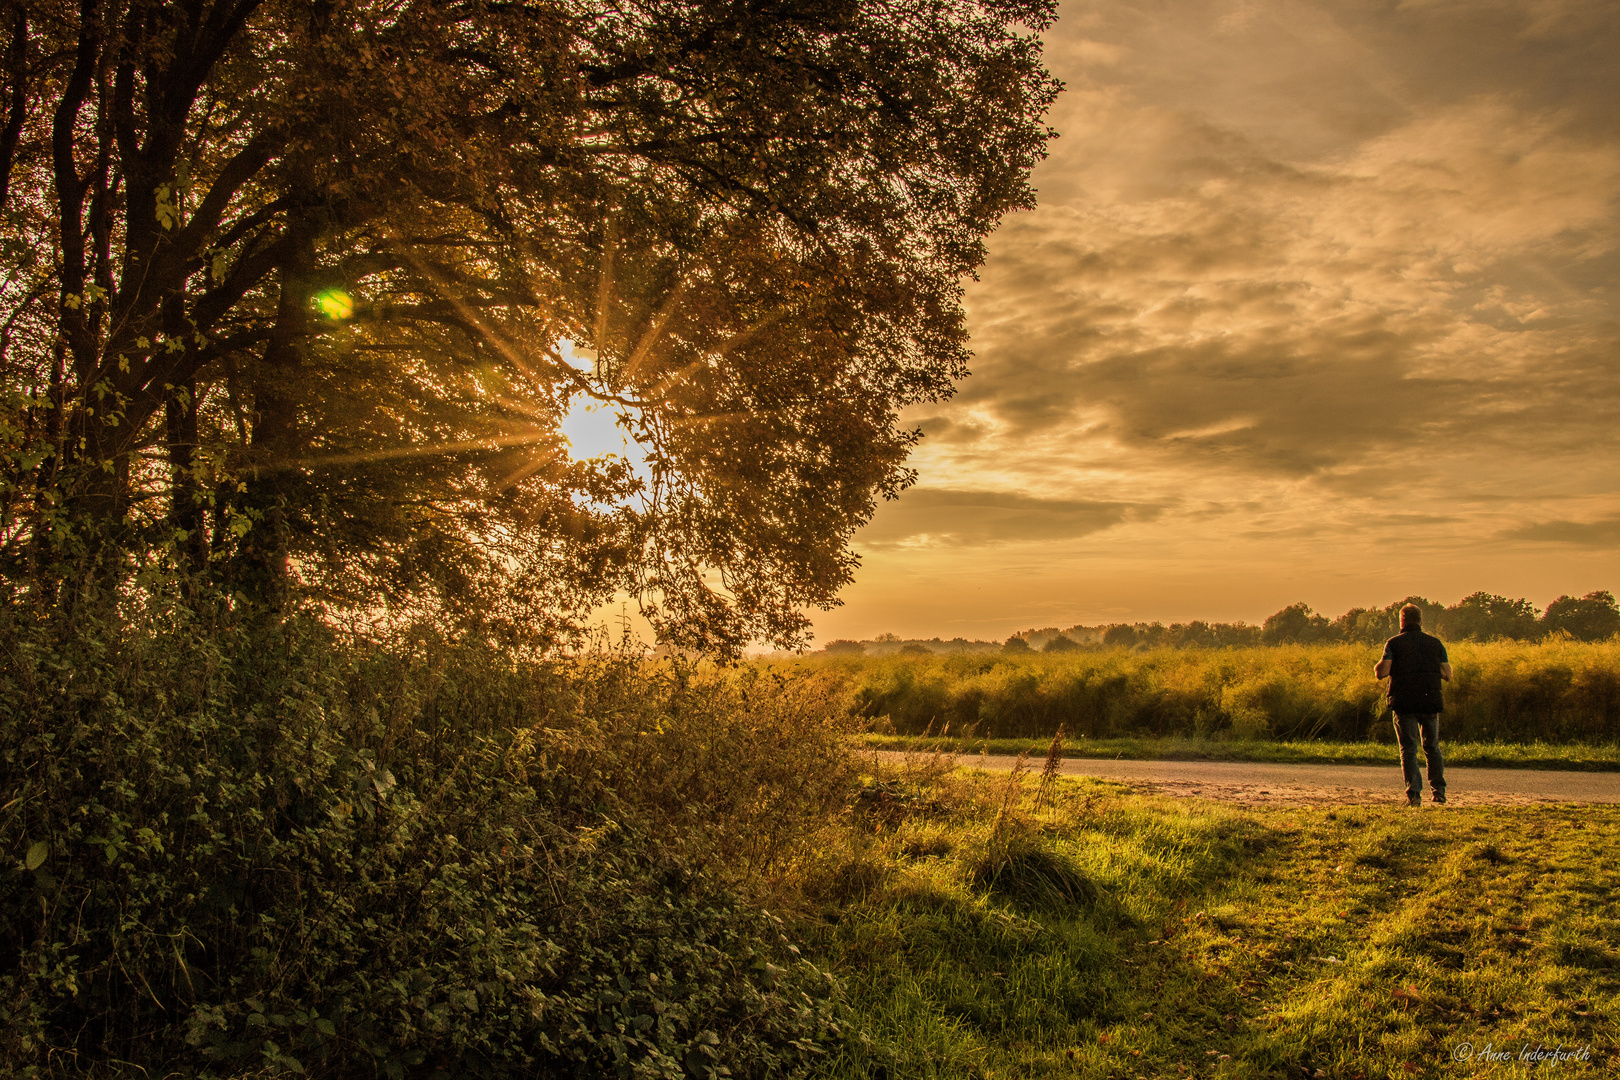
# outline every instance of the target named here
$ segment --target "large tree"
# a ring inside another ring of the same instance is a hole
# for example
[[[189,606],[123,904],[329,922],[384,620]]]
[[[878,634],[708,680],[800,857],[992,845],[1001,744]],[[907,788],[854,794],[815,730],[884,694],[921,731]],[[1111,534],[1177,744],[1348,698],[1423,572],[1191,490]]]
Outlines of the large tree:
[[[1529,639],[1538,635],[1538,613],[1528,600],[1510,598],[1478,591],[1447,608],[1438,618],[1433,632],[1446,639],[1487,641],[1499,638],[1518,640]]]
[[[1620,605],[1611,591],[1601,590],[1591,592],[1580,598],[1562,595],[1549,604],[1541,620],[1541,628],[1548,633],[1564,633],[1579,641],[1600,641],[1620,635]]]
[[[526,4],[441,0],[12,0],[5,8],[6,121],[0,131],[0,361],[7,387],[3,541],[9,574],[51,563],[40,554],[70,535],[100,537],[96,566],[118,573],[120,552],[166,550],[261,606],[306,589],[371,611],[424,606],[473,624],[562,628],[619,588],[640,596],[669,640],[732,651],[749,638],[796,641],[807,605],[829,605],[852,573],[851,533],[910,479],[903,460],[917,437],[896,421],[901,406],[945,395],[967,368],[960,281],[983,260],[982,240],[1004,213],[1032,202],[1026,176],[1050,134],[1040,119],[1059,87],[1041,67],[1037,34],[1053,17],[1051,0],[776,0]],[[582,398],[611,408],[645,451],[645,463],[570,458],[559,419]]]

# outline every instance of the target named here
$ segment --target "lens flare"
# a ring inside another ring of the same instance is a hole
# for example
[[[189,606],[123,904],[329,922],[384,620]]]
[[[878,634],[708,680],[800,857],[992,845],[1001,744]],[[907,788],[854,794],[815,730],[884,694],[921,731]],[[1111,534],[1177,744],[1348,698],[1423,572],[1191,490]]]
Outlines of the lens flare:
[[[328,290],[317,295],[316,301],[321,311],[329,318],[335,321],[345,321],[353,317],[354,305],[352,298],[345,292],[338,290]]]

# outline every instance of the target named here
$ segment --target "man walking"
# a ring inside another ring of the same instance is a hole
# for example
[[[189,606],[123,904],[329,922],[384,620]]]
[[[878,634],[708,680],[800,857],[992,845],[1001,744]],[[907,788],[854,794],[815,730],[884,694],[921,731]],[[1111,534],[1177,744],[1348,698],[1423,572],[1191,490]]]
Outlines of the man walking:
[[[1391,678],[1388,699],[1395,716],[1395,727],[1400,745],[1409,805],[1420,807],[1423,779],[1415,758],[1420,740],[1424,751],[1433,801],[1439,805],[1446,802],[1443,762],[1439,746],[1439,714],[1443,709],[1442,682],[1452,680],[1452,670],[1445,647],[1439,639],[1421,631],[1421,608],[1407,603],[1400,611],[1401,632],[1386,643],[1383,656],[1374,671],[1376,679]]]

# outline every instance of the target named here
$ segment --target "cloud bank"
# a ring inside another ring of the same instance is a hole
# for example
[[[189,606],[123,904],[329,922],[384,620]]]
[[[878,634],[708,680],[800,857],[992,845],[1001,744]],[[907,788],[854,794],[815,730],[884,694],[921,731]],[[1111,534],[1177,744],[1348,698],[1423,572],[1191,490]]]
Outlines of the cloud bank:
[[[859,539],[868,549],[934,546],[968,560],[975,545],[1082,542],[1089,573],[1107,573],[1109,551],[1135,567],[1149,547],[1168,559],[1278,567],[1329,564],[1375,575],[1392,531],[1441,561],[1465,552],[1481,566],[1517,551],[1581,548],[1598,556],[1620,546],[1616,451],[1620,451],[1620,229],[1615,212],[1620,189],[1620,4],[1582,0],[1408,0],[1398,5],[1348,0],[1186,0],[1180,3],[1067,3],[1048,43],[1049,61],[1069,86],[1051,120],[1061,135],[1036,177],[1040,208],[1009,219],[991,241],[991,263],[969,294],[975,372],[951,402],[920,411],[922,487],[882,513]],[[1613,574],[1611,557],[1579,572]]]
[[[922,546],[982,546],[1018,541],[1071,540],[1097,533],[1128,520],[1152,520],[1162,509],[1154,506],[1069,499],[1043,499],[1007,492],[916,488],[897,501],[885,504],[861,536],[867,546],[917,547]]]

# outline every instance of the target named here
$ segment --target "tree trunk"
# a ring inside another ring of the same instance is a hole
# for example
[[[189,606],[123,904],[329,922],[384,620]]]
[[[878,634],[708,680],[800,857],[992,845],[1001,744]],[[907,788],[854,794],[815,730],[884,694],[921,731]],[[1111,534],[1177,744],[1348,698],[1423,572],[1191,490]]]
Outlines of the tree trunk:
[[[299,424],[299,378],[308,342],[313,291],[314,229],[301,220],[289,226],[296,234],[292,255],[282,270],[276,321],[255,381],[249,450],[250,470],[245,508],[254,521],[243,541],[235,587],[253,603],[271,612],[282,612],[290,598],[289,511],[303,439]]]

